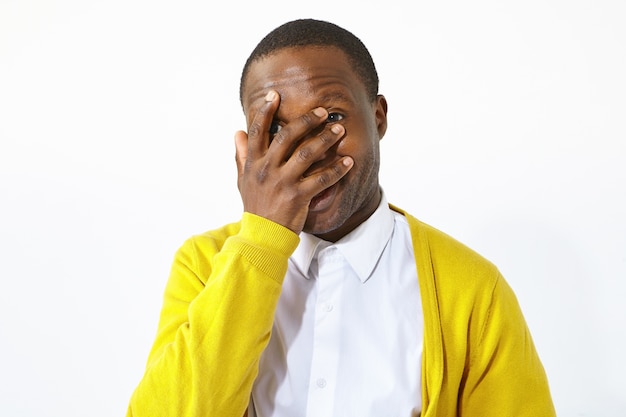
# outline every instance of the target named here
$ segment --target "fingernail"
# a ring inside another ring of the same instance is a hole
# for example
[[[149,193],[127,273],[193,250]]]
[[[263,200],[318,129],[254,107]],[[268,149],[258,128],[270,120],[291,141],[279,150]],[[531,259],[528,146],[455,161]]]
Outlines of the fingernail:
[[[271,102],[275,99],[277,94],[274,90],[270,90],[265,97],[265,99],[267,102]]]
[[[318,116],[318,117],[322,117],[326,116],[326,111],[324,108],[320,107],[317,108],[313,110],[314,114]]]
[[[336,134],[337,134],[341,133],[342,129],[342,126],[336,124],[331,127],[331,131]]]
[[[347,167],[352,165],[353,162],[351,158],[349,157],[348,157],[343,160],[343,165]]]

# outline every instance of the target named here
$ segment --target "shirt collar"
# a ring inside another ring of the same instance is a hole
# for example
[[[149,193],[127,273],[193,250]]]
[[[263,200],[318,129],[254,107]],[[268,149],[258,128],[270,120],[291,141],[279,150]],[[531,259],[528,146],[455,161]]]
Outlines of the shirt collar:
[[[381,200],[377,209],[368,219],[347,235],[334,244],[325,241],[313,235],[303,232],[300,235],[301,242],[292,255],[291,259],[295,265],[306,278],[310,278],[309,270],[311,263],[318,251],[325,247],[335,246],[345,258],[363,283],[370,277],[392,234],[394,226],[394,218],[384,193],[381,190]]]

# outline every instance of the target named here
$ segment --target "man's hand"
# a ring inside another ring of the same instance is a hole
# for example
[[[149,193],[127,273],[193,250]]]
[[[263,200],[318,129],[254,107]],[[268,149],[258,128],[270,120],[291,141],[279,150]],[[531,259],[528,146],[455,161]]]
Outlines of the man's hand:
[[[344,126],[337,124],[321,126],[327,119],[328,113],[326,109],[319,107],[291,121],[272,136],[270,130],[274,115],[278,108],[280,100],[278,93],[270,91],[251,122],[248,133],[239,130],[235,135],[236,157],[238,173],[238,187],[242,198],[244,211],[261,216],[280,224],[297,233],[302,231],[308,214],[309,204],[313,197],[338,182],[353,167],[353,160],[349,157],[326,158],[326,152],[338,142],[345,132]],[[329,160],[325,165],[317,166],[304,177],[305,172],[314,164],[323,160]]]

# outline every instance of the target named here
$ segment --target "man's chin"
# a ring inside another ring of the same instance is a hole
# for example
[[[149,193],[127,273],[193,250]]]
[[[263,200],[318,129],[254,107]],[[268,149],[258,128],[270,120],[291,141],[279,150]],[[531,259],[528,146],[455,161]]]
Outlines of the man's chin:
[[[305,232],[319,237],[322,239],[335,242],[339,237],[337,235],[341,234],[340,231],[345,222],[341,214],[341,212],[336,209],[331,207],[332,208],[322,211],[310,212],[303,230]]]

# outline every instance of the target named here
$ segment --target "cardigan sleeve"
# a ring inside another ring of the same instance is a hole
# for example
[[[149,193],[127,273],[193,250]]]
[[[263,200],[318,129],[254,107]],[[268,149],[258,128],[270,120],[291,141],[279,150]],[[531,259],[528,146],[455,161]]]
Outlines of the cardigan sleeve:
[[[166,287],[156,338],[150,353],[145,373],[131,397],[126,417],[187,417],[204,416],[241,417],[247,408],[260,357],[269,340],[277,301],[280,295],[289,257],[299,242],[298,236],[284,227],[248,213],[244,213],[239,231],[221,242],[204,235],[190,239],[177,251]]]
[[[464,373],[459,403],[459,416],[503,417],[507,416],[524,417],[551,417],[556,415],[550,395],[547,378],[515,295],[505,280],[500,276],[494,286],[489,307],[477,340],[471,342],[469,364]]]

